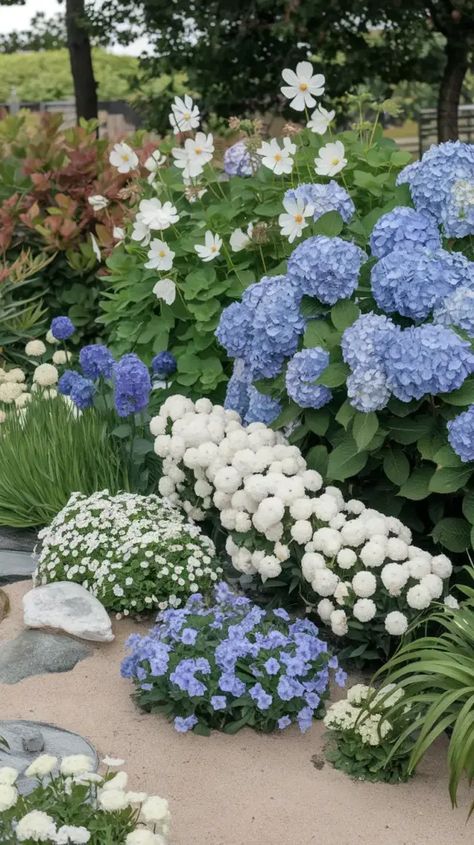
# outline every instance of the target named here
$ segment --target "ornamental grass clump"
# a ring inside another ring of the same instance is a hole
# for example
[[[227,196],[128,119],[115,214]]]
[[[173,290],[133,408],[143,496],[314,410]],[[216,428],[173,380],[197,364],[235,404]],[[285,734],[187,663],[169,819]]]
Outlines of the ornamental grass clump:
[[[130,493],[111,494],[107,489],[88,496],[75,492],[65,507],[39,535],[42,544],[34,579],[39,584],[69,580],[80,584],[98,598],[106,608],[126,615],[182,605],[193,592],[209,593],[213,584],[222,574],[212,541],[195,525],[187,522],[182,512],[168,501],[153,495],[146,496]]]
[[[385,686],[376,692],[365,684],[357,684],[348,690],[346,698],[336,702],[330,706],[324,718],[324,723],[329,732],[329,740],[325,755],[335,767],[360,780],[379,781],[394,783],[405,781],[410,777],[409,764],[411,746],[410,739],[405,737],[395,754],[391,753],[395,742],[399,736],[412,722],[413,714],[411,707],[402,709],[394,720],[387,718],[387,710],[405,696],[403,690],[395,688],[394,684]]]
[[[122,675],[135,681],[137,702],[143,709],[173,718],[176,731],[206,734],[213,728],[233,734],[246,725],[265,732],[277,729],[282,730],[296,722],[303,733],[310,728],[314,718],[321,718],[324,713],[324,701],[328,696],[331,669],[338,684],[344,686],[346,677],[335,656],[331,656],[326,642],[319,638],[317,627],[307,619],[292,620],[284,609],[264,610],[243,596],[234,593],[223,581],[215,587],[213,603],[208,605],[200,594],[192,595],[183,609],[160,612],[157,626],[146,636],[133,635],[127,643],[132,653],[122,662]]]
[[[61,759],[49,754],[42,754],[33,761],[24,773],[37,783],[27,795],[20,795],[15,785],[20,773],[13,767],[0,767],[0,840],[3,845],[43,843],[47,845],[156,845],[166,845],[170,822],[169,802],[158,796],[149,796],[145,793],[127,791],[128,776],[124,771],[112,772],[111,768],[122,767],[124,760],[107,757],[102,761],[105,768],[104,774],[95,773],[93,758],[83,754],[70,755]]]

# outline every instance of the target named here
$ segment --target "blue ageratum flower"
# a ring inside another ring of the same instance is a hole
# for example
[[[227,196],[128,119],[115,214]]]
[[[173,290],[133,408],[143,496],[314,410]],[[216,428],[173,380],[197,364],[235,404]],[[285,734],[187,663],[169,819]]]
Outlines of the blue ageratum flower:
[[[448,422],[447,426],[448,430],[448,440],[453,449],[464,463],[474,461],[474,405],[471,405],[467,410],[460,414],[454,419]]]
[[[65,316],[60,316],[52,319],[50,330],[56,340],[66,340],[73,335],[75,331],[75,327],[69,317]]]
[[[458,252],[451,253],[443,249],[432,250],[425,248],[418,248],[408,251],[403,248],[399,248],[378,261],[371,271],[372,292],[379,308],[389,313],[395,312],[415,320],[424,320],[450,293],[462,286],[472,286],[474,282],[474,262],[470,262],[464,255]]]
[[[392,336],[400,330],[388,317],[370,312],[359,316],[353,324],[344,331],[341,341],[341,347],[344,361],[354,370],[359,367],[365,369],[376,368],[382,365],[384,348],[391,340]]]
[[[281,404],[276,400],[267,395],[261,394],[255,387],[250,386],[248,395],[249,397],[249,402],[244,421],[247,425],[254,422],[262,422],[269,425],[278,417],[282,409]]]
[[[443,302],[435,311],[433,315],[434,322],[447,326],[454,326],[467,332],[470,336],[474,337],[474,289],[462,287],[456,290],[446,298]]]
[[[362,367],[356,367],[347,378],[346,384],[348,397],[350,404],[359,411],[366,413],[383,409],[387,404],[391,395],[387,382],[387,378],[383,369],[369,366],[366,370]]]
[[[230,176],[238,176],[245,177],[252,176],[254,171],[250,154],[244,141],[239,141],[226,149],[224,156],[224,171]]]
[[[165,379],[167,378],[175,372],[177,368],[177,362],[175,356],[171,353],[167,351],[162,351],[153,358],[151,365],[152,371],[158,378]]]
[[[151,382],[149,372],[147,368],[137,355],[132,353],[123,356],[114,366],[113,370],[115,407],[119,416],[123,417],[142,411],[148,404],[151,387]]]
[[[287,190],[284,197],[286,199],[302,199],[307,204],[311,204],[314,209],[313,220],[316,220],[324,214],[333,211],[338,212],[346,223],[350,221],[355,212],[355,206],[348,192],[343,188],[334,180],[330,180],[327,184],[311,183],[305,183],[300,185],[296,188]]]
[[[59,379],[57,387],[59,393],[66,396],[70,396],[72,390],[74,385],[81,376],[78,372],[71,370],[65,370]]]
[[[387,384],[392,393],[401,401],[408,402],[414,399],[419,399],[428,394],[434,395],[452,391],[460,387],[468,376],[474,371],[474,356],[467,341],[463,341],[453,330],[437,325],[428,324],[416,327],[409,328],[397,334],[386,348],[384,354],[385,371],[387,376]]]
[[[115,361],[113,356],[109,349],[105,346],[100,344],[95,344],[83,347],[80,351],[79,358],[81,367],[85,376],[93,380],[103,377],[107,379],[111,377],[113,368]]]
[[[416,166],[410,165],[411,169],[402,171],[398,178],[400,182],[404,181],[408,184],[416,210],[432,214],[439,224],[443,224],[445,234],[449,237],[461,237],[473,233],[472,216],[465,214],[464,203],[459,204],[456,195],[458,191],[456,184],[460,182],[473,186],[474,180],[474,145],[455,141],[450,141],[437,145],[433,145],[423,156]]]
[[[396,208],[379,218],[372,231],[370,238],[370,247],[373,255],[378,258],[382,258],[398,248],[403,248],[410,252],[413,247],[424,247],[435,250],[441,247],[441,242],[438,228],[433,217],[425,213],[419,212],[409,207],[396,207]]]
[[[357,287],[360,270],[367,257],[366,253],[354,244],[337,237],[316,236],[307,239],[297,246],[289,258],[287,276],[291,283],[298,287],[301,294],[305,294],[318,298],[323,304],[334,305],[337,301],[350,297]]]
[[[320,408],[328,403],[332,397],[331,390],[324,386],[313,384],[329,365],[329,353],[320,347],[298,351],[289,362],[287,367],[285,383],[289,397],[302,408]]]
[[[94,383],[89,379],[79,375],[72,385],[70,393],[70,398],[77,408],[84,410],[92,406],[96,390]]]

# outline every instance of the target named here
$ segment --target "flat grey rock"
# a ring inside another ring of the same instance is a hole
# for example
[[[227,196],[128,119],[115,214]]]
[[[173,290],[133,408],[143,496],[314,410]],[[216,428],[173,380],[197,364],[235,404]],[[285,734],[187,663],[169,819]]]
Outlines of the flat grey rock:
[[[34,734],[40,734],[42,738],[42,748],[41,753],[47,753],[60,758],[74,754],[85,754],[92,759],[94,771],[98,769],[99,762],[96,752],[92,745],[80,736],[76,734],[45,723],[14,720],[0,721],[0,734],[8,743],[8,748],[0,747],[0,766],[11,766],[20,772],[20,776],[15,784],[22,794],[26,794],[36,787],[37,783],[35,779],[26,778],[23,773],[39,754],[25,750],[29,738]]]
[[[49,673],[59,673],[66,672],[74,668],[77,663],[92,654],[92,649],[85,644],[65,636],[35,631],[24,631],[14,639],[1,643],[0,652],[0,683],[9,684],[14,684],[28,677]]]
[[[23,598],[24,620],[26,626],[32,628],[48,628],[57,629],[86,640],[101,642],[109,642],[114,639],[111,622],[107,612],[99,600],[90,592],[80,585],[70,581],[60,581],[39,586],[26,593]]]
[[[37,532],[33,529],[29,529],[13,528],[5,526],[0,526],[0,549],[32,552],[37,542]]]
[[[31,578],[36,566],[35,560],[30,553],[23,551],[13,551],[5,550],[0,548],[0,585]]]

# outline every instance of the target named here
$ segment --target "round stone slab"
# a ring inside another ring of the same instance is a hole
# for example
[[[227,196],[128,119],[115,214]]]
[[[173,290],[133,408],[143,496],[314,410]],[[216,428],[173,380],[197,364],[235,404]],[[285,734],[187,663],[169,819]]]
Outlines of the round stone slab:
[[[79,735],[47,723],[18,720],[0,720],[0,737],[4,738],[8,744],[7,749],[0,745],[0,766],[10,766],[17,769],[20,773],[16,786],[22,794],[27,794],[33,790],[37,784],[36,779],[27,778],[24,773],[30,764],[42,753],[48,753],[60,758],[74,754],[84,754],[90,757],[93,763],[93,770],[97,771],[99,763],[97,754],[93,746],[86,740]],[[37,748],[42,745],[41,751],[28,750],[28,748]]]

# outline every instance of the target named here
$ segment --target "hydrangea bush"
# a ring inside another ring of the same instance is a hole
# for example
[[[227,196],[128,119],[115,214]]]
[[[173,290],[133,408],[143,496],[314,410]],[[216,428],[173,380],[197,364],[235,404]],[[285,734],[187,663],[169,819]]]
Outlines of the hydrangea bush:
[[[164,714],[173,719],[176,731],[208,734],[211,727],[233,734],[246,725],[262,731],[282,730],[296,722],[303,733],[310,728],[314,718],[321,718],[328,693],[330,670],[334,670],[335,681],[343,687],[346,675],[338,666],[337,658],[330,655],[327,644],[319,638],[316,626],[306,618],[292,621],[285,609],[263,610],[245,597],[235,594],[222,582],[215,587],[214,604],[208,605],[199,593],[191,597],[183,609],[160,612],[157,626],[146,636],[133,635],[128,642],[131,653],[122,663],[122,676],[134,679],[137,701],[144,709]]]
[[[0,767],[0,839],[3,845],[43,843],[47,845],[103,845],[110,842],[116,845],[167,845],[170,820],[168,802],[163,798],[140,792],[127,791],[127,774],[123,771],[114,772],[110,769],[124,765],[124,760],[107,757],[103,759],[104,775],[94,772],[94,761],[86,755],[76,754],[61,759],[49,754],[42,754],[29,765],[25,772],[26,776],[36,780],[36,787],[27,795],[20,795],[15,785],[20,772],[14,767]]]
[[[39,533],[41,549],[34,577],[36,584],[70,580],[80,584],[101,600],[105,608],[126,614],[181,606],[191,594],[199,592],[207,594],[223,572],[218,564],[213,543],[196,525],[187,522],[182,512],[165,499],[124,493],[113,496],[104,490],[89,496],[74,492],[65,508],[58,514],[50,525]]]
[[[177,394],[168,398],[149,425],[155,437],[155,451],[163,461],[159,492],[181,500],[186,511],[198,519],[211,512],[228,533],[226,548],[235,569],[267,594],[280,593],[283,602],[304,600],[308,607],[316,610],[322,622],[330,626],[334,635],[349,638],[351,655],[369,659],[387,655],[406,631],[411,620],[444,595],[453,566],[445,555],[434,556],[413,544],[411,532],[398,518],[386,516],[355,499],[345,500],[340,490],[332,485],[324,488],[321,474],[308,467],[297,446],[289,444],[282,434],[258,422],[243,426],[237,413],[202,398],[195,403]]]
[[[329,740],[325,755],[335,767],[360,780],[380,781],[396,783],[408,780],[410,774],[408,768],[412,744],[408,737],[393,754],[393,743],[412,722],[413,714],[411,707],[398,713],[394,721],[387,718],[387,711],[397,702],[404,697],[404,689],[395,689],[395,684],[387,685],[376,692],[365,684],[357,684],[348,689],[346,698],[336,702],[329,707],[323,721],[329,732]]]

